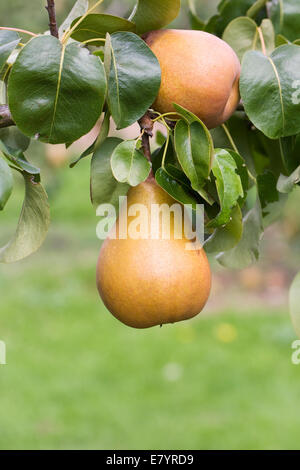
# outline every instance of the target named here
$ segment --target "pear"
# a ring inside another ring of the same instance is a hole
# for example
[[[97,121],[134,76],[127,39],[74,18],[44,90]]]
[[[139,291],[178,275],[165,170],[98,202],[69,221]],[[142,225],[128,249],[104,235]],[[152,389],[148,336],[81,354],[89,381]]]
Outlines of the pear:
[[[128,210],[123,208],[112,232],[117,236],[109,235],[103,244],[100,253],[97,268],[97,284],[100,295],[108,310],[118,319],[126,325],[137,328],[146,328],[163,324],[176,322],[194,317],[202,310],[208,299],[211,285],[211,270],[204,249],[198,245],[197,249],[189,249],[192,241],[183,236],[177,238],[174,233],[176,229],[175,216],[171,218],[169,239],[164,235],[165,223],[162,217],[154,217],[151,208],[153,204],[172,206],[177,203],[161,188],[157,184],[153,178],[129,190],[127,202]],[[154,227],[148,237],[133,238],[130,231],[130,224],[137,218],[128,214],[135,204],[143,204],[147,209],[148,227]],[[127,227],[125,235],[119,236],[119,229],[123,218],[127,216]]]
[[[153,108],[160,113],[174,112],[173,103],[178,104],[197,115],[209,128],[214,128],[228,120],[236,108],[240,100],[239,89],[240,65],[238,57],[229,45],[214,35],[201,31],[171,30],[160,30],[147,33],[143,38],[156,56],[160,64],[162,73],[161,87]]]

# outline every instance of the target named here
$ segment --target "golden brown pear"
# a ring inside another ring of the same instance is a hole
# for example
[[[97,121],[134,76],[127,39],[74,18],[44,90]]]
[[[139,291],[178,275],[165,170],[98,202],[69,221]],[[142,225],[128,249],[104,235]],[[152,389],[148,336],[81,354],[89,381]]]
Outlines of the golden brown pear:
[[[153,223],[158,235],[155,240],[151,232],[148,239],[133,239],[128,233],[130,224],[136,217],[132,216],[127,218],[127,239],[118,239],[120,217],[116,223],[117,238],[108,237],[103,244],[100,252],[97,269],[97,284],[99,292],[105,305],[112,314],[126,325],[137,328],[145,328],[168,323],[172,323],[194,317],[202,310],[209,296],[211,283],[211,270],[205,253],[202,248],[187,250],[192,242],[186,238],[176,239],[173,235],[175,218],[171,216],[170,232],[172,236],[169,240],[162,237],[164,224],[162,217],[158,219],[151,215],[151,204],[166,204],[170,207],[176,202],[162,189],[156,184],[155,180],[149,180],[129,190],[127,203],[128,213],[123,207],[123,214],[130,214],[130,209],[135,204],[144,204],[149,210],[147,214],[148,224]]]
[[[240,98],[239,91],[240,64],[237,56],[229,45],[214,35],[201,31],[175,30],[160,30],[147,33],[144,37],[145,41],[155,54],[161,66],[162,76],[161,87],[153,108],[161,113],[174,112],[173,103],[178,104],[192,112],[204,122],[208,128],[214,128],[228,120],[236,108]]]

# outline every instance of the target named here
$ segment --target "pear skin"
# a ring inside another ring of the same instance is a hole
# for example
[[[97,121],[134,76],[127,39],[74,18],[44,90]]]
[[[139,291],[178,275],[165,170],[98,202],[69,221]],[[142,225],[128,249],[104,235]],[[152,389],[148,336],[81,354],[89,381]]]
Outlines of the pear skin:
[[[120,217],[117,221],[115,227],[117,236],[115,239],[109,236],[102,245],[97,266],[97,284],[100,295],[108,310],[118,319],[126,325],[137,328],[145,328],[185,320],[196,316],[203,308],[208,300],[211,284],[211,270],[205,252],[203,248],[190,250],[185,249],[191,241],[184,237],[177,239],[173,236],[169,239],[163,239],[163,220],[159,219],[157,230],[157,239],[150,236],[146,239],[132,239],[128,233],[130,222],[136,217],[128,217],[126,239],[122,239],[118,236],[119,232]],[[155,180],[149,180],[129,190],[127,202],[128,210],[135,204],[143,204],[149,208],[148,215],[149,223],[151,223],[151,204],[166,204],[170,207],[176,202],[162,189],[156,184]],[[171,235],[174,230],[174,220],[171,219]]]
[[[240,100],[239,90],[240,64],[238,57],[228,44],[214,35],[201,31],[173,30],[160,30],[147,33],[143,38],[156,56],[160,64],[162,73],[161,88],[152,108],[161,113],[174,112],[173,103],[178,104],[197,115],[209,128],[215,128],[228,120],[235,110]]]

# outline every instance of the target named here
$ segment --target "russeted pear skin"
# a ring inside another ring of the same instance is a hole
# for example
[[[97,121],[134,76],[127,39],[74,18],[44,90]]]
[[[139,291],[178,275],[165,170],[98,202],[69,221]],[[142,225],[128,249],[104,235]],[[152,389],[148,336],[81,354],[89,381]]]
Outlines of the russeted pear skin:
[[[160,64],[162,75],[161,87],[153,108],[160,113],[174,112],[173,102],[178,104],[197,115],[209,128],[215,128],[228,120],[235,110],[240,100],[239,90],[240,64],[238,57],[228,44],[214,35],[201,31],[173,30],[160,30],[147,33],[143,38],[156,56]]]
[[[162,239],[163,225],[161,216],[157,228],[159,235],[158,240],[150,236],[148,239],[134,239],[129,237],[127,231],[127,239],[113,238],[109,236],[102,245],[97,266],[97,284],[100,295],[108,310],[118,319],[126,325],[137,328],[145,328],[185,320],[196,316],[203,308],[208,300],[211,284],[211,272],[204,248],[187,250],[186,245],[192,242],[183,237],[179,239]],[[133,204],[143,204],[149,208],[148,222],[152,223],[150,210],[151,204],[167,204],[170,208],[175,202],[165,191],[159,187],[153,178],[130,189],[127,201],[128,211]],[[116,222],[116,232],[118,238],[120,218]],[[174,228],[174,220],[171,219],[171,233]],[[128,226],[135,217],[128,217]]]

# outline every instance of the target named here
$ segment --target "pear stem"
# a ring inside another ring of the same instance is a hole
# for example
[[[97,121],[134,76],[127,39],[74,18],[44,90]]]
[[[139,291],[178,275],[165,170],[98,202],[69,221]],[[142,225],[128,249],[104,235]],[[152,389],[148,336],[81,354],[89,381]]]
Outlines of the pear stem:
[[[153,137],[153,128],[154,124],[150,113],[146,111],[145,115],[137,122],[139,123],[142,135],[142,148],[144,155],[151,164],[151,154],[150,141],[150,137]],[[154,174],[152,169],[152,167],[147,180],[148,181],[154,180]]]

